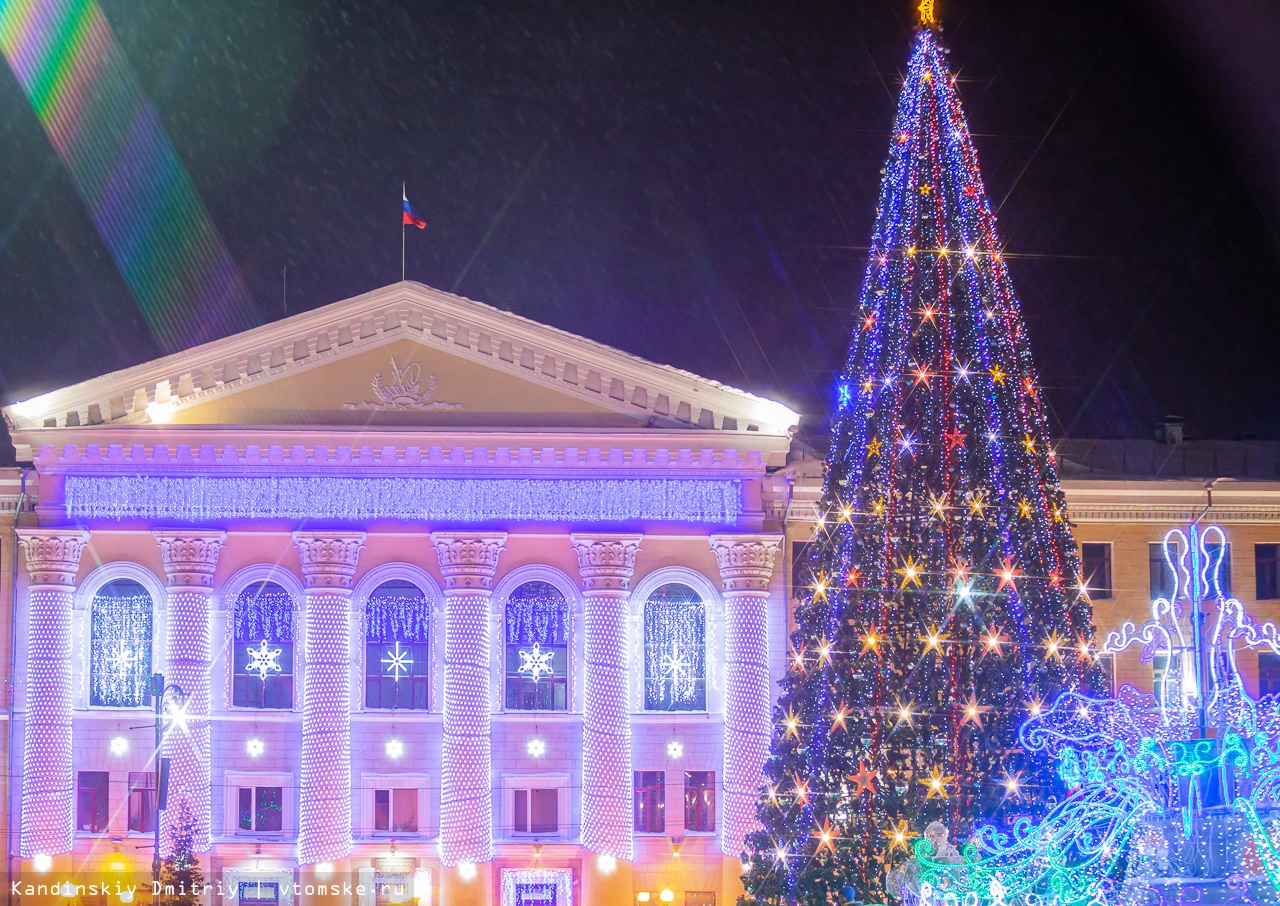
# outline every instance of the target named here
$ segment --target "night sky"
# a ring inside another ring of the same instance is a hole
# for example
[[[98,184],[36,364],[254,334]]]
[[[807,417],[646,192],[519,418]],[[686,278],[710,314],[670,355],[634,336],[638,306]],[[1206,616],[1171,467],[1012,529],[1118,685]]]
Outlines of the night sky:
[[[793,405],[818,447],[851,331],[892,116],[915,16],[909,0],[826,3],[395,2],[286,0],[102,0],[102,7],[267,322],[283,316],[281,269],[287,265],[290,314],[364,292],[399,279],[401,180],[429,228],[408,234],[408,277]],[[1042,3],[1008,0],[939,0],[944,30],[1059,437],[1146,437],[1164,413],[1185,415],[1191,437],[1280,436],[1280,320],[1274,313],[1280,282],[1280,7],[1262,0],[1169,0]],[[19,85],[6,66],[0,72],[0,389],[6,403],[168,353],[156,342]]]

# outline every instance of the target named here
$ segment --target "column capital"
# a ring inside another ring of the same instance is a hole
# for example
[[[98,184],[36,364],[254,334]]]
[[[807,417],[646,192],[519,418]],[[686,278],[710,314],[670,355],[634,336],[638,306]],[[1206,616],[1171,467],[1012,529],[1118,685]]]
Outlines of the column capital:
[[[760,534],[719,534],[710,536],[710,545],[716,557],[722,580],[723,591],[727,593],[746,591],[766,591],[773,574],[775,560],[782,541],[782,535]]]
[[[317,532],[294,532],[292,538],[299,552],[305,585],[308,589],[312,588],[351,589],[359,555],[365,543],[366,534],[362,532]]]
[[[506,532],[432,532],[431,540],[438,557],[446,591],[458,589],[490,590],[499,558],[508,536]]]
[[[579,569],[585,591],[616,590],[627,591],[634,570],[636,556],[644,535],[636,534],[583,534],[575,533],[569,537],[577,555]]]
[[[226,533],[222,531],[204,530],[157,530],[152,532],[160,549],[164,568],[171,587],[211,590],[213,576],[221,549],[226,539]]]
[[[90,533],[83,529],[18,527],[17,532],[19,545],[23,552],[32,585],[73,586],[84,547],[89,541]]]

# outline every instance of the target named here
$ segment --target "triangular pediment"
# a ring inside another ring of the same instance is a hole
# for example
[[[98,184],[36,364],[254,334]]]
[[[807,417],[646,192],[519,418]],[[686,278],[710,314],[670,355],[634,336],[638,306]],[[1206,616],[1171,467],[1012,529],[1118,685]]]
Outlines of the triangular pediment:
[[[320,425],[548,428],[634,428],[652,424],[782,435],[799,417],[787,407],[668,366],[663,366],[499,309],[407,281],[10,406],[3,410],[15,432],[40,428],[161,423],[196,425]]]

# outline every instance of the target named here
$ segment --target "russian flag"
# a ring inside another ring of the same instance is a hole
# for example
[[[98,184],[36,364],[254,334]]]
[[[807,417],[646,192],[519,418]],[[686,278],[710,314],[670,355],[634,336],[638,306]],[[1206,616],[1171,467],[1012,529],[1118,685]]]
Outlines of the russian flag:
[[[402,188],[403,205],[402,225],[412,225],[420,229],[425,228],[427,222],[415,213],[407,199],[407,195]]]

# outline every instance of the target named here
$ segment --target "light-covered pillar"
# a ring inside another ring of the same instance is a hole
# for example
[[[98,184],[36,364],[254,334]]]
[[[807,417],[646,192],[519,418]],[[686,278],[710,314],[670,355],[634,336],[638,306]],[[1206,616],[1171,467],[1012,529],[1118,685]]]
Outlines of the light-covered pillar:
[[[628,607],[631,580],[642,535],[575,534],[570,537],[577,556],[584,597],[584,628],[582,845],[596,853],[628,861],[633,859],[633,790],[628,658],[629,654]]]
[[[726,612],[726,665],[723,767],[724,796],[721,847],[724,854],[737,857],[743,852],[745,836],[758,827],[756,807],[772,733],[772,703],[768,650],[768,590],[781,540],[781,535],[713,535],[710,540],[721,573]]]
[[[493,859],[490,693],[490,666],[491,646],[489,628],[490,600],[493,576],[507,537],[505,533],[437,532],[430,536],[440,563],[445,599],[444,682],[442,723],[440,857],[446,867],[464,862],[483,863]]]
[[[29,576],[28,623],[26,650],[25,726],[22,774],[21,827],[20,854],[24,859],[39,855],[56,856],[73,850],[75,803],[72,746],[72,614],[75,578],[89,533],[83,530],[18,528],[18,536]]]
[[[210,600],[213,590],[213,576],[226,535],[220,531],[198,530],[154,531],[167,577],[167,649],[166,682],[179,686],[185,694],[186,732],[174,728],[164,736],[164,754],[171,758],[169,816],[177,816],[176,805],[181,802],[188,808],[193,826],[193,852],[206,852],[210,845],[210,661],[211,657]],[[167,820],[163,828],[166,852],[170,850],[170,824]]]
[[[293,540],[298,549],[306,589],[298,856],[301,866],[336,861],[350,855],[352,845],[350,705],[350,611],[353,579],[366,534],[351,532],[293,532]]]

